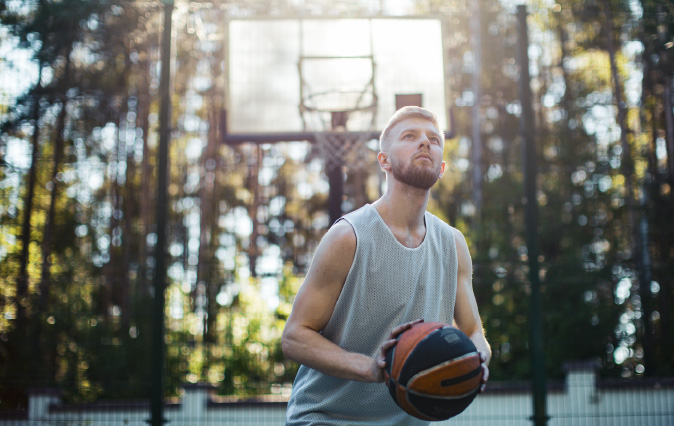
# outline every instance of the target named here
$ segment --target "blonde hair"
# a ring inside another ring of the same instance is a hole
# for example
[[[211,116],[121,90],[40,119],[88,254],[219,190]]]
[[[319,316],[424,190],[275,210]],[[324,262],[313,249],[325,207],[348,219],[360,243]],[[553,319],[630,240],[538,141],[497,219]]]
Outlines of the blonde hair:
[[[380,151],[383,151],[383,147],[385,140],[389,138],[392,128],[399,123],[404,120],[411,117],[417,117],[425,119],[431,122],[435,126],[439,133],[443,143],[444,143],[444,132],[439,127],[437,116],[429,110],[418,106],[406,106],[399,109],[392,115],[380,136],[379,142],[380,146]]]

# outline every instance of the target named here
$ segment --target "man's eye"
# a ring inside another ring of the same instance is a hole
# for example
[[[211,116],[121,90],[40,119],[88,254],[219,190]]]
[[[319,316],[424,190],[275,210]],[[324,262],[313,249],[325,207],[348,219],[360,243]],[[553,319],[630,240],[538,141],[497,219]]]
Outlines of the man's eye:
[[[414,137],[414,135],[412,134],[406,134],[405,136],[404,134],[404,139],[413,139]]]

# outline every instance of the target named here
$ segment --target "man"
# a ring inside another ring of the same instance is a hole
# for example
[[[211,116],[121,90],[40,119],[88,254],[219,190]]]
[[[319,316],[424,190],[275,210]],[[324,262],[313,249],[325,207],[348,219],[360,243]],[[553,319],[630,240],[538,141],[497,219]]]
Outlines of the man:
[[[302,364],[295,381],[287,412],[287,425],[416,425],[428,423],[409,416],[396,405],[383,384],[386,351],[395,345],[397,336],[417,322],[424,320],[452,323],[468,335],[478,349],[483,365],[482,392],[488,378],[488,364],[491,352],[484,335],[472,287],[472,264],[466,242],[461,233],[426,211],[430,188],[443,174],[445,167],[443,159],[444,139],[434,114],[420,107],[404,107],[393,115],[381,135],[378,163],[387,176],[387,187],[383,196],[372,204],[344,216],[331,227],[318,246],[306,278],[297,295],[283,334],[282,345],[285,356]]]

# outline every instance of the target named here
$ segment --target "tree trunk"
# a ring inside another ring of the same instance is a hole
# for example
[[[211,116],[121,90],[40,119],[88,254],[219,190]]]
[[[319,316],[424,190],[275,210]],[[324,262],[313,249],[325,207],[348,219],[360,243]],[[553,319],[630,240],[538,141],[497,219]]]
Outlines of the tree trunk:
[[[657,306],[652,307],[659,311],[661,325],[655,334],[656,345],[659,349],[659,362],[669,363],[667,355],[673,347],[674,334],[670,327],[663,327],[664,324],[672,324],[671,295],[671,271],[668,266],[671,262],[670,252],[672,233],[670,227],[672,207],[671,198],[660,193],[661,186],[666,184],[667,176],[660,172],[656,154],[657,141],[659,133],[657,103],[652,100],[648,106],[650,122],[650,133],[648,151],[648,167],[650,178],[646,188],[653,218],[654,224],[653,228],[661,230],[652,234],[652,240],[655,252],[660,254],[655,260],[653,279],[659,283],[661,288],[658,297]],[[644,92],[653,97],[654,93],[653,86],[656,71],[652,71],[647,80],[645,71],[649,69],[644,65]],[[644,100],[642,111],[647,104]],[[644,62],[649,63],[645,58]]]
[[[252,195],[248,213],[252,224],[252,231],[249,240],[248,252],[250,273],[250,277],[257,277],[256,266],[256,261],[259,254],[257,248],[258,226],[257,214],[260,203],[260,200],[258,176],[262,161],[262,148],[258,145],[254,145],[255,156],[249,160],[249,165],[248,188]]]
[[[151,216],[153,203],[152,192],[152,187],[153,177],[152,166],[150,162],[151,152],[149,145],[149,124],[148,120],[150,109],[151,98],[149,89],[150,83],[150,67],[149,48],[145,44],[145,49],[140,52],[138,93],[137,124],[141,130],[143,143],[141,168],[140,209],[140,217],[142,225],[139,238],[138,257],[139,266],[138,281],[145,294],[149,289],[149,281],[146,273],[149,269],[147,263],[148,250],[147,243],[147,236],[150,231],[153,221]]]
[[[214,229],[213,225],[215,218],[214,209],[216,205],[214,196],[216,184],[215,176],[217,160],[217,151],[219,144],[217,133],[217,121],[219,116],[215,108],[211,107],[209,111],[209,130],[207,144],[201,158],[201,184],[199,192],[201,217],[200,224],[200,241],[198,254],[197,281],[206,287],[206,305],[204,309],[206,315],[203,322],[203,334],[204,342],[215,342],[215,336],[213,328],[215,319],[215,297],[217,286],[213,251]]]
[[[664,88],[663,99],[664,109],[666,143],[667,151],[669,178],[670,185],[674,184],[674,123],[672,99],[672,77],[666,75],[664,79]],[[670,193],[674,200],[674,190],[670,190]]]
[[[121,214],[122,223],[118,225],[119,245],[119,262],[117,270],[118,278],[118,288],[117,299],[121,312],[122,332],[128,332],[131,318],[130,287],[130,251],[133,244],[133,233],[131,223],[132,219],[133,189],[133,176],[134,172],[132,151],[128,148],[135,146],[135,133],[132,140],[128,140],[128,129],[130,125],[128,121],[130,87],[129,82],[129,77],[132,71],[132,64],[130,60],[131,48],[127,43],[125,55],[125,68],[119,79],[119,88],[125,88],[126,92],[118,121],[118,129],[124,135],[118,139],[119,145],[118,162],[124,161],[125,167],[124,185],[119,193],[118,210]]]
[[[59,193],[58,174],[63,153],[65,122],[66,116],[67,99],[64,96],[62,108],[57,119],[57,128],[55,132],[52,171],[50,182],[50,201],[49,208],[44,228],[42,250],[42,262],[41,279],[39,287],[40,297],[40,309],[43,313],[47,306],[49,287],[51,276],[51,261],[50,259],[53,240],[53,235],[56,205],[56,201]]]
[[[664,110],[665,132],[666,145],[668,161],[668,179],[671,186],[674,186],[674,114],[672,102],[672,64],[669,59],[669,55],[660,53],[660,70],[662,70],[662,76],[664,88],[663,99]],[[669,41],[669,36],[664,18],[666,13],[662,5],[658,5],[658,11],[657,15],[658,25],[658,36],[659,42],[663,45]],[[674,201],[674,190],[670,190],[670,197]]]
[[[601,0],[606,14],[605,23],[606,27],[607,47],[613,84],[614,97],[618,111],[617,120],[621,130],[620,139],[622,150],[622,158],[621,167],[625,182],[626,193],[625,197],[629,223],[629,229],[627,235],[631,237],[630,249],[635,268],[638,274],[639,286],[639,292],[641,297],[642,309],[644,360],[646,374],[652,375],[656,370],[652,340],[652,328],[650,322],[651,311],[650,306],[650,282],[647,282],[643,261],[643,246],[635,209],[634,190],[635,179],[634,168],[630,145],[627,139],[626,106],[622,99],[621,82],[616,63],[616,51],[614,43],[613,15],[609,0]]]
[[[105,279],[105,298],[103,306],[108,315],[111,307],[116,306],[121,310],[125,304],[124,298],[126,293],[125,287],[128,283],[128,265],[125,265],[122,253],[121,242],[122,236],[121,227],[122,219],[127,219],[122,216],[123,206],[123,191],[120,182],[120,164],[126,160],[126,146],[123,134],[122,118],[127,108],[129,98],[125,95],[120,104],[119,110],[115,112],[115,123],[117,131],[114,157],[111,161],[112,169],[109,198],[112,211],[109,221],[109,229],[110,243],[108,247],[109,260],[104,269]],[[120,80],[120,87],[125,82]],[[125,186],[131,183],[125,182]]]
[[[125,182],[123,189],[122,205],[121,209],[123,213],[123,229],[121,237],[121,248],[120,293],[121,321],[123,330],[129,330],[131,318],[131,304],[130,300],[131,290],[131,285],[129,276],[131,268],[131,249],[136,246],[132,224],[134,213],[135,195],[134,184],[135,167],[132,154],[133,150],[128,148],[127,144],[135,145],[135,135],[133,140],[129,141],[125,139],[124,148],[120,154],[126,161]],[[125,127],[129,127],[129,123],[125,121]]]
[[[646,156],[648,165],[647,169],[649,177],[648,184],[653,187],[659,179],[659,172],[658,172],[656,151],[657,143],[657,124],[655,119],[656,115],[654,105],[650,100],[654,93],[653,86],[653,70],[651,62],[647,55],[642,55],[642,62],[643,71],[642,84],[642,92],[640,114],[639,114],[642,130],[642,132],[647,132],[645,128],[648,122],[647,114],[650,114],[650,135],[646,150]]]
[[[51,277],[51,252],[53,239],[56,204],[60,188],[58,176],[64,149],[64,135],[67,113],[68,99],[66,94],[70,79],[71,60],[70,56],[72,48],[69,48],[65,55],[66,61],[64,69],[64,79],[63,83],[64,91],[62,101],[62,107],[57,119],[57,125],[54,137],[53,160],[52,170],[50,184],[50,203],[44,229],[42,249],[42,268],[41,279],[39,287],[40,293],[40,311],[43,312],[47,309],[49,288]]]
[[[32,118],[34,121],[34,127],[31,139],[32,147],[31,165],[29,171],[25,197],[21,238],[22,246],[19,258],[19,270],[16,283],[16,328],[20,335],[24,333],[26,325],[26,313],[28,290],[28,277],[29,249],[31,238],[31,223],[35,191],[39,153],[39,144],[40,128],[39,124],[40,114],[40,108],[39,104],[42,86],[41,85],[41,72],[44,64],[40,63],[38,67],[38,81],[33,90],[33,95]]]
[[[564,161],[572,160],[577,158],[576,149],[577,144],[570,128],[570,120],[572,104],[572,95],[569,75],[564,65],[565,59],[569,56],[565,45],[568,39],[568,35],[564,27],[566,22],[560,14],[557,14],[556,25],[560,46],[560,60],[558,66],[561,72],[565,87],[564,93],[561,98],[560,103],[564,112],[562,128],[560,134],[560,140],[558,144],[559,156]],[[571,196],[568,185],[560,185],[560,200],[569,200]],[[570,174],[575,164],[570,164],[560,164],[561,170],[568,165],[569,170],[564,173],[566,175]]]

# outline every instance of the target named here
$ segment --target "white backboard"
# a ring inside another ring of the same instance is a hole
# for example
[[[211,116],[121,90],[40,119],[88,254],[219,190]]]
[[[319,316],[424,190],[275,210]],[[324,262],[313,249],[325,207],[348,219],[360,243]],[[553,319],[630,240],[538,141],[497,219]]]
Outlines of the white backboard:
[[[354,102],[354,93],[362,92],[361,105],[371,104],[375,96],[377,100],[376,116],[369,113],[353,114],[347,125],[349,131],[381,130],[396,108],[396,95],[420,94],[424,106],[437,114],[441,126],[445,131],[447,114],[441,27],[440,20],[420,18],[333,19],[237,19],[229,21],[227,123],[228,133],[251,133],[325,131],[325,123],[316,119],[316,113],[301,113],[302,97],[305,104],[319,98],[318,103],[334,100],[337,92],[347,92],[343,99],[346,104]]]

